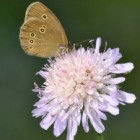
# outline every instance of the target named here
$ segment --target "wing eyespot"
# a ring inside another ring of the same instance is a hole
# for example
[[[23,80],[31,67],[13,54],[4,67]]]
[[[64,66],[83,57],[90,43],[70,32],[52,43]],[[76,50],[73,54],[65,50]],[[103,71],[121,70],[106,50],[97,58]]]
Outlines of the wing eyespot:
[[[47,14],[42,14],[42,19],[45,20],[48,18]]]
[[[34,40],[32,39],[30,39],[29,42],[30,44],[34,44]]]
[[[46,25],[42,25],[42,28],[45,29],[46,29],[47,26]]]
[[[33,46],[29,45],[31,46],[27,47],[31,50],[33,49]]]
[[[33,38],[37,35],[36,34],[32,32],[31,34],[30,32],[30,37],[34,37]]]
[[[45,29],[44,28],[40,28],[39,30],[41,33],[45,33]]]

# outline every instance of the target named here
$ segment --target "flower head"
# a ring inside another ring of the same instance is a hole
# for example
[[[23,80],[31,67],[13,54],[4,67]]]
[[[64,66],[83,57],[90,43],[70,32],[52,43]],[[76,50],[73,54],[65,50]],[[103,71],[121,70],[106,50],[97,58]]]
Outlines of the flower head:
[[[120,104],[133,103],[136,99],[135,95],[118,89],[118,84],[119,84],[125,81],[125,77],[117,77],[116,75],[130,72],[134,67],[132,63],[116,64],[117,62],[122,56],[119,51],[119,48],[112,49],[110,48],[103,52],[100,52],[101,40],[100,38],[97,38],[95,48],[91,48],[85,49],[81,47],[77,50],[67,53],[63,56],[57,57],[53,60],[49,60],[50,64],[45,66],[42,70],[38,72],[45,80],[44,84],[40,89],[37,85],[34,91],[38,93],[39,97],[39,101],[35,103],[36,108],[34,109],[32,113],[34,117],[42,117],[42,120],[40,124],[41,127],[46,130],[54,123],[54,135],[57,136],[61,135],[63,131],[67,128],[67,140],[73,140],[77,132],[78,127],[81,121],[85,132],[89,131],[88,119],[96,131],[96,132],[101,133],[105,130],[105,128],[101,120],[106,120],[107,118],[105,112],[109,112],[113,115],[119,114],[119,110],[118,105]]]

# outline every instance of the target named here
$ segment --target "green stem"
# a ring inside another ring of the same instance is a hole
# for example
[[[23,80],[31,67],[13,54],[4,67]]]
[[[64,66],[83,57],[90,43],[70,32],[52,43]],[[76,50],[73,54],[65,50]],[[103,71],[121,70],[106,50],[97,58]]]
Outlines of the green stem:
[[[97,140],[105,140],[103,134],[97,134]]]

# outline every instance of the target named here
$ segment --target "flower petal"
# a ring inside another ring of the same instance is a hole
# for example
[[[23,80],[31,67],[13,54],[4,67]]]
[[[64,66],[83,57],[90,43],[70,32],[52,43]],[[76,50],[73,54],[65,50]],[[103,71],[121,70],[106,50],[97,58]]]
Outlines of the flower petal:
[[[112,78],[108,80],[105,81],[105,83],[112,84],[117,84],[121,83],[125,81],[125,78],[123,77],[119,77],[117,78]]]
[[[110,67],[109,71],[112,73],[118,74],[130,72],[134,67],[133,63],[126,63],[124,64],[118,64],[114,65],[111,67]]]
[[[86,133],[89,132],[89,131],[88,118],[84,110],[83,112],[82,119],[82,123],[84,130]]]
[[[119,102],[116,97],[109,95],[103,95],[103,99],[109,103],[111,105],[116,106],[120,103]]]
[[[33,110],[32,112],[32,116],[37,117],[41,116],[45,114],[47,114],[47,105],[42,106],[44,107],[39,107]]]
[[[136,101],[136,96],[134,94],[128,93],[124,91],[119,90],[118,99],[123,102],[129,103],[131,103],[129,104],[134,103],[135,99]]]
[[[104,102],[102,106],[101,104],[99,108],[100,108],[100,110],[108,112],[112,114],[113,115],[118,115],[119,113],[119,108],[111,105],[109,104],[104,105]]]
[[[98,133],[102,133],[105,129],[105,128],[100,119],[101,118],[97,118],[99,117],[92,115],[94,116],[90,116],[90,118],[89,116],[91,123],[96,131]]]
[[[96,110],[97,113],[99,117],[100,118],[104,120],[107,120],[107,116],[101,111],[100,110]]]
[[[62,134],[66,127],[67,121],[66,120],[63,122],[60,121],[60,119],[57,119],[55,122],[54,127],[54,131],[53,132],[56,137],[60,136]]]
[[[98,133],[102,133],[105,129],[104,125],[102,124],[101,120],[97,115],[94,109],[92,108],[88,108],[87,106],[86,111],[86,112],[89,118],[92,125],[96,131]]]
[[[98,53],[99,53],[100,48],[101,44],[101,38],[99,36],[96,40],[95,52]]]
[[[67,131],[68,129],[67,134],[67,140],[73,140],[75,135],[76,135],[77,131],[77,124],[74,118],[72,117],[71,116],[68,120],[68,127]]]
[[[54,122],[56,118],[56,116],[52,116],[49,114],[47,115],[46,115],[40,123],[40,125],[43,129],[47,130]]]
[[[122,56],[120,52],[119,54],[119,48],[111,49],[110,48],[105,52],[104,51],[103,56],[105,60],[105,66],[107,67],[108,66],[112,66],[110,65],[115,64]]]

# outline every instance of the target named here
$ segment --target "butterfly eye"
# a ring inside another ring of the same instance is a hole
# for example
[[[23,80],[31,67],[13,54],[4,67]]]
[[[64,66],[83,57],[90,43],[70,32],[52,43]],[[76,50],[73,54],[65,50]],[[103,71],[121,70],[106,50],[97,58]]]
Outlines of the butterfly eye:
[[[32,40],[29,40],[29,43],[32,44],[34,43],[34,40],[30,39]]]
[[[30,33],[31,38],[32,37],[35,37],[35,33]]]
[[[43,20],[46,20],[48,18],[46,14],[43,14],[42,16]]]

